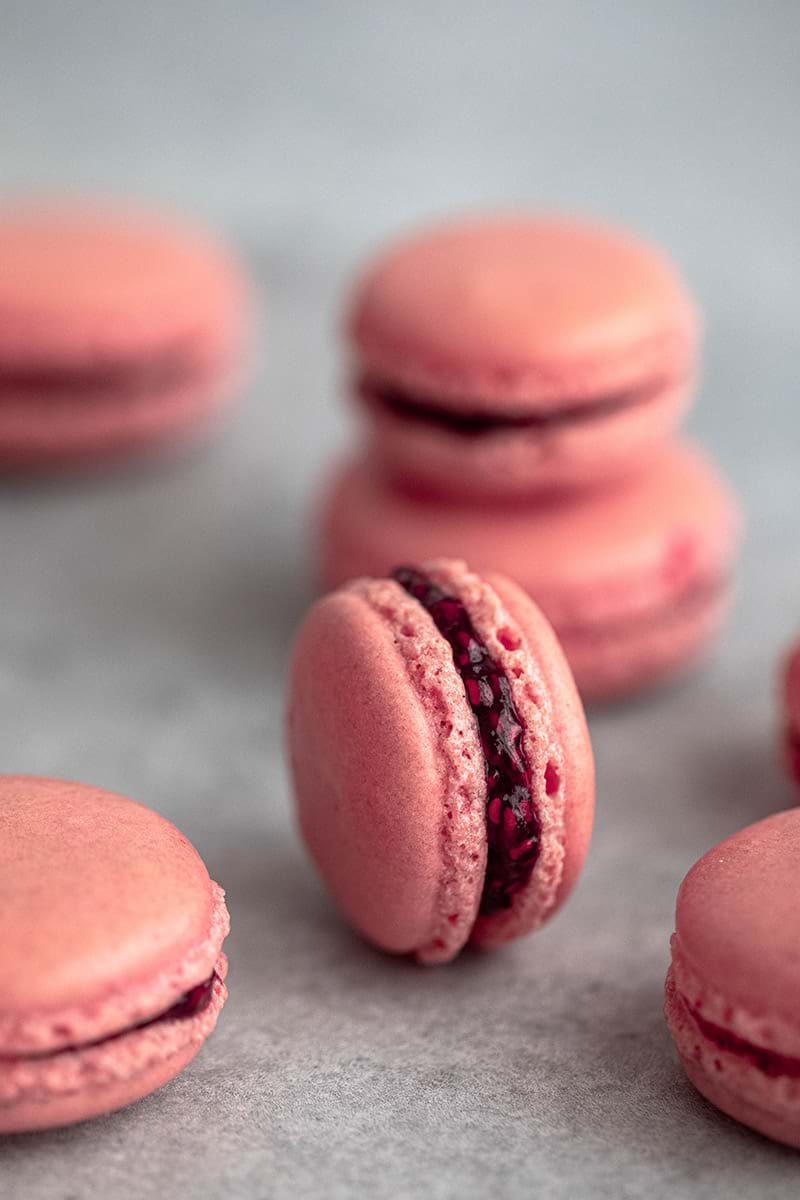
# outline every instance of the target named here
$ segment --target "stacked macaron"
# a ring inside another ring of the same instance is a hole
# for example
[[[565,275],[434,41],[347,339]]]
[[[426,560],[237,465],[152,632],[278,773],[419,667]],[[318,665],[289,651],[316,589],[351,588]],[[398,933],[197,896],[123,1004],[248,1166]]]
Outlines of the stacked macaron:
[[[466,558],[477,570],[496,570],[515,579],[537,600],[557,631],[584,697],[614,696],[665,677],[696,657],[720,625],[728,594],[738,530],[737,507],[708,459],[674,435],[690,400],[697,369],[698,323],[693,303],[671,264],[656,249],[621,231],[559,218],[516,215],[471,220],[431,229],[392,247],[370,266],[355,290],[347,326],[353,359],[353,392],[367,431],[367,451],[340,469],[325,498],[321,520],[321,583],[330,587],[358,575],[382,575],[398,564],[449,555]]]

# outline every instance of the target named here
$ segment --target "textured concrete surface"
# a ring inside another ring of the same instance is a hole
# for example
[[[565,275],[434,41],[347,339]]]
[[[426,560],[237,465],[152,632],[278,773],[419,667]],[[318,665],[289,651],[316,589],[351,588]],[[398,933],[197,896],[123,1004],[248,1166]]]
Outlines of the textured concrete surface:
[[[797,338],[800,184],[797,132],[800,8],[789,3],[443,3],[121,3],[0,2],[0,188],[92,188],[169,202],[215,222],[237,245],[263,291],[257,378],[227,435],[203,453],[117,476],[1,488],[0,763],[3,769],[70,776],[118,789],[163,810],[196,842],[231,898],[231,998],[215,1037],[188,1072],[154,1097],[122,1113],[71,1130],[7,1139],[0,1146],[0,1194],[7,1200],[149,1197],[517,1197],[795,1197],[799,1159],[723,1119],[696,1096],[680,1074],[660,1013],[675,890],[686,869],[712,842],[792,800],[773,753],[775,657],[800,621]],[[584,881],[562,916],[538,937],[489,958],[466,956],[450,969],[425,972],[372,954],[341,926],[305,860],[293,829],[281,751],[282,678],[288,641],[307,600],[305,527],[311,494],[333,449],[352,435],[337,393],[342,365],[335,338],[339,299],[354,265],[378,237],[432,214],[493,202],[557,205],[627,222],[665,243],[680,260],[707,313],[706,372],[692,431],[716,452],[746,504],[749,526],[734,620],[711,666],[685,684],[636,705],[591,714],[600,777],[597,831]]]

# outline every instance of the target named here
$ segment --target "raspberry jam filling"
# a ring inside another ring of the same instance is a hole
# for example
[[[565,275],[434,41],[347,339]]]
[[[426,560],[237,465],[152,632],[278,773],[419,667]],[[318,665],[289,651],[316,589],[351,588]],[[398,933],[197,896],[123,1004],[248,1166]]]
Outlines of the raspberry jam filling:
[[[434,425],[465,437],[476,437],[517,429],[537,429],[546,430],[564,425],[593,420],[646,402],[656,396],[663,388],[663,381],[610,396],[598,398],[586,404],[570,403],[528,414],[494,413],[470,410],[467,401],[459,411],[444,408],[433,398],[413,393],[391,384],[363,379],[359,385],[360,394],[367,404],[385,409],[402,420]]]
[[[451,646],[455,665],[462,679],[467,699],[476,719],[484,756],[487,786],[486,817],[488,852],[486,872],[480,908],[482,915],[510,907],[514,896],[528,883],[538,856],[540,845],[540,826],[533,802],[532,772],[523,749],[524,726],[514,704],[508,679],[476,634],[464,605],[458,598],[444,592],[426,575],[412,567],[399,567],[391,577],[430,614],[438,630]],[[557,778],[546,778],[547,790],[557,790]]]
[[[191,350],[175,347],[142,361],[109,361],[95,365],[7,369],[0,372],[0,400],[5,395],[14,398],[30,394],[56,398],[61,395],[71,395],[77,391],[83,397],[110,394],[116,395],[135,394],[169,387],[184,382],[198,373]]]
[[[791,771],[794,778],[800,783],[800,732],[793,728],[791,728],[787,731],[786,742],[789,765]]]
[[[755,1045],[703,1017],[697,1009],[691,1007],[684,999],[687,1009],[701,1033],[723,1051],[750,1059],[755,1067],[771,1078],[781,1077],[800,1078],[800,1058],[782,1055],[778,1052]]]
[[[55,1050],[29,1055],[0,1055],[0,1062],[22,1060],[27,1061],[45,1059],[64,1053],[88,1049],[111,1042],[127,1034],[167,1021],[188,1019],[197,1016],[205,1010],[211,1001],[214,985],[219,977],[215,970],[207,979],[187,991],[168,1009],[154,1016],[87,1043],[66,1045]]]

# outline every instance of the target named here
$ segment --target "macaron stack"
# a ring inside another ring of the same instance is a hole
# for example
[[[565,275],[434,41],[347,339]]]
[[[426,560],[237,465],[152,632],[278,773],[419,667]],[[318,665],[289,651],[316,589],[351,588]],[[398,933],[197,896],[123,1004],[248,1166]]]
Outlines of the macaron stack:
[[[707,458],[674,435],[690,401],[697,368],[698,324],[695,308],[675,270],[660,252],[621,231],[560,218],[517,215],[475,219],[431,229],[392,247],[370,266],[355,289],[347,327],[353,359],[353,393],[366,430],[366,449],[340,469],[325,498],[320,523],[321,584],[330,588],[358,575],[381,576],[399,564],[444,556],[465,557],[478,571],[496,570],[514,579],[532,595],[556,629],[584,698],[612,697],[660,680],[696,658],[716,631],[724,615],[738,533],[738,508]]]

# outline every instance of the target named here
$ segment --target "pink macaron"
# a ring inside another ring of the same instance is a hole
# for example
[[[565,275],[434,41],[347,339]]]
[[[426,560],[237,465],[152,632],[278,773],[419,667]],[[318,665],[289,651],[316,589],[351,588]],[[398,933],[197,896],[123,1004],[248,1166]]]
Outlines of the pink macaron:
[[[503,506],[438,504],[433,512],[428,501],[388,485],[374,465],[362,462],[349,465],[337,475],[323,501],[319,524],[319,570],[323,586],[329,588],[360,575],[381,575],[398,562],[419,561],[447,554],[463,556],[480,571],[495,570],[516,580],[535,600],[554,627],[584,697],[596,699],[620,695],[668,677],[695,660],[716,634],[727,606],[739,527],[738,508],[727,487],[705,457],[687,444],[675,444],[659,453],[645,473],[593,492],[580,491],[548,501]]]
[[[424,492],[464,497],[522,494],[595,483],[637,470],[674,429],[689,402],[697,357],[698,323],[695,307],[674,268],[661,252],[624,231],[562,217],[509,214],[472,218],[433,227],[387,249],[368,268],[355,289],[348,320],[355,391],[370,434],[371,450],[388,472]]]
[[[800,956],[797,949],[800,936],[800,809],[772,815],[725,840],[698,861],[684,880],[678,895],[670,966],[666,986],[666,1014],[668,1025],[689,1079],[708,1100],[733,1118],[781,1142],[800,1148]]]
[[[594,806],[593,759],[583,712],[566,662],[546,620],[521,589],[499,576],[478,577],[461,562],[441,561],[397,569],[389,578],[359,579],[314,605],[298,636],[291,663],[288,727],[289,756],[302,835],[327,885],[356,930],[380,948],[430,963],[451,961],[467,942],[488,948],[537,928],[559,908],[575,883],[588,849]]]
[[[214,1027],[227,994],[224,982],[227,965],[221,946],[230,926],[221,888],[211,880],[197,852],[174,826],[156,813],[122,797],[80,784],[25,776],[0,776],[0,942],[4,983],[0,992],[0,1133],[35,1130],[68,1124],[114,1110],[140,1099],[169,1081],[193,1058]]]
[[[794,647],[787,660],[783,674],[784,736],[784,744],[786,760],[791,776],[800,785],[800,643]]]
[[[143,449],[205,428],[227,398],[240,374],[246,316],[245,291],[240,273],[225,250],[212,239],[188,225],[150,213],[107,205],[53,204],[0,210],[0,467],[26,467],[112,455]]]

